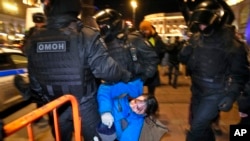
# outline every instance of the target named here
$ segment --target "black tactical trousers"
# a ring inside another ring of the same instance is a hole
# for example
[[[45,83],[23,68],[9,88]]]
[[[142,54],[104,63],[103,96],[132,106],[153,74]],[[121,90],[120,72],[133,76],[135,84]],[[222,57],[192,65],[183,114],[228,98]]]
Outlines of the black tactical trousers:
[[[190,130],[187,135],[186,140],[187,141],[215,141],[215,137],[211,127],[211,124],[214,118],[219,114],[218,105],[220,101],[224,96],[223,93],[216,93],[209,95],[203,95],[200,90],[199,90],[192,86],[191,90],[192,90],[191,106],[190,110],[191,119],[190,126]]]

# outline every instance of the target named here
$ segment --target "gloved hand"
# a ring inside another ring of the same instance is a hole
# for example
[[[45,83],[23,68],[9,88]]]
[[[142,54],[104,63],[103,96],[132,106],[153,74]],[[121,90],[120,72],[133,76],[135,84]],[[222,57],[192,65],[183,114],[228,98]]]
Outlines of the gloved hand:
[[[99,141],[98,137],[96,136],[94,136],[93,139],[93,141]]]
[[[250,82],[248,82],[245,86],[244,93],[242,93],[246,96],[250,96]]]
[[[29,90],[29,83],[25,82],[22,76],[18,75],[15,75],[14,79],[14,83],[15,87],[19,90],[24,99],[27,100],[31,97],[30,93],[26,92]]]
[[[131,73],[127,71],[125,71],[124,70],[123,75],[121,79],[121,81],[125,82],[129,82],[132,78],[133,77]]]
[[[249,103],[250,99],[250,97],[248,94],[247,96],[243,95],[239,97],[237,101],[238,102],[238,106],[239,112],[248,113],[250,109],[250,101]]]
[[[18,75],[17,74],[14,78],[14,83],[15,87],[19,90],[21,95],[22,95],[25,100],[27,100],[31,99],[32,101],[41,105],[43,105],[49,102],[49,100],[45,98],[47,97],[42,96],[42,94],[40,93],[38,93],[30,89],[29,84],[30,83],[28,83],[24,80],[22,76]]]
[[[31,94],[31,100],[36,103],[40,105],[44,105],[48,103],[49,102],[51,101],[46,97],[46,96],[41,93],[39,93],[31,89],[30,89],[25,93],[29,93],[30,96]]]
[[[234,102],[232,98],[228,96],[227,96],[223,98],[218,105],[219,110],[227,112],[228,111],[232,108]]]
[[[114,121],[114,119],[111,113],[110,112],[106,112],[101,115],[101,120],[104,125],[108,126],[108,128],[111,128]]]

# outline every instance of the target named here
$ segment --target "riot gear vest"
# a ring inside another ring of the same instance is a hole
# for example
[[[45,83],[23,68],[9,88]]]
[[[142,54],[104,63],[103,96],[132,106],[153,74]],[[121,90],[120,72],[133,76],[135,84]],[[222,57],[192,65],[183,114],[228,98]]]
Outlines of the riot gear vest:
[[[29,67],[32,71],[36,77],[41,86],[43,91],[48,94],[48,98],[51,100],[68,93],[75,95],[79,100],[86,94],[90,91],[92,91],[91,87],[95,86],[89,86],[87,87],[86,83],[91,82],[94,78],[86,63],[86,58],[84,58],[84,47],[83,34],[81,31],[77,31],[77,24],[73,21],[68,27],[57,29],[59,28],[45,29],[41,30],[38,36],[33,36],[32,40],[28,55],[29,61]]]
[[[118,62],[118,64],[122,66],[123,68],[131,72],[134,72],[130,70],[129,70],[129,66],[132,65],[133,62],[131,57],[130,50],[131,46],[123,41],[122,39],[115,38],[115,39],[109,42],[106,42],[108,49],[108,51],[110,55],[114,60]]]

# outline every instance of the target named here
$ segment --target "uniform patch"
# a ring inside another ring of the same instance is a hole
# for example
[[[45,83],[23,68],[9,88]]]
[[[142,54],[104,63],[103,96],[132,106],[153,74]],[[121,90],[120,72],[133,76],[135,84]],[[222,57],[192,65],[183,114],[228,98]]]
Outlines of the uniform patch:
[[[49,42],[37,42],[36,51],[37,53],[50,52],[66,52],[66,41],[51,41]]]

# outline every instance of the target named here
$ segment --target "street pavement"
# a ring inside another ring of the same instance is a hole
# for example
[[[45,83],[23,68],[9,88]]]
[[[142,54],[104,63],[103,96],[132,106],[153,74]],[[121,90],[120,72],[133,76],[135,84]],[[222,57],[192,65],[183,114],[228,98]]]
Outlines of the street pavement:
[[[179,76],[178,84],[176,89],[167,84],[168,80],[167,76],[162,76],[163,73],[160,67],[161,81],[161,85],[156,88],[156,97],[159,103],[159,107],[158,118],[169,128],[169,132],[162,137],[161,141],[185,141],[186,130],[188,129],[188,112],[191,93],[190,90],[190,78],[186,78],[183,74]],[[220,126],[222,130],[222,135],[216,137],[217,141],[229,141],[229,125],[239,123],[239,118],[237,109],[237,105],[234,105],[232,110],[228,112],[221,112]],[[54,140],[51,135],[49,126],[44,126],[44,123],[40,124],[34,124],[33,127],[34,127],[35,139],[37,141],[52,141]],[[28,141],[27,133],[26,129],[22,129],[14,134],[6,138],[4,141]],[[31,104],[25,108],[19,111],[15,114],[10,116],[4,120],[5,124],[35,109],[37,105]],[[147,93],[147,87],[144,88],[144,93]]]

